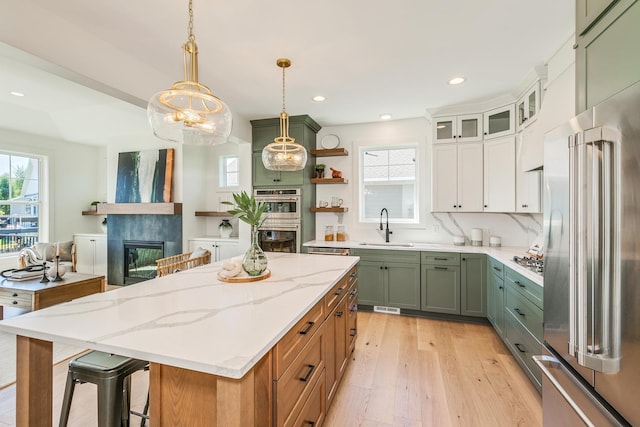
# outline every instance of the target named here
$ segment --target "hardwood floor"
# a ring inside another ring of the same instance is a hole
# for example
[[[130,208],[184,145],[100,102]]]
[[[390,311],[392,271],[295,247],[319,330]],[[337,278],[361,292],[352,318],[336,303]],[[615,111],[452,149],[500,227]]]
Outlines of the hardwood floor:
[[[359,335],[352,359],[326,420],[325,426],[333,427],[362,426],[404,426],[408,427],[449,426],[542,426],[541,397],[525,375],[513,357],[490,326],[365,312],[358,312]]]
[[[359,334],[355,351],[324,425],[331,427],[364,427],[401,426],[405,427],[458,426],[542,426],[541,398],[521,369],[490,326],[366,312],[359,312]],[[96,393],[94,384],[76,386],[69,427],[96,425]],[[15,385],[0,390],[0,427],[15,425]],[[54,425],[57,425],[68,364],[64,362],[54,366]],[[146,396],[148,376],[147,372],[137,372],[133,377],[132,406],[135,410],[141,410]]]

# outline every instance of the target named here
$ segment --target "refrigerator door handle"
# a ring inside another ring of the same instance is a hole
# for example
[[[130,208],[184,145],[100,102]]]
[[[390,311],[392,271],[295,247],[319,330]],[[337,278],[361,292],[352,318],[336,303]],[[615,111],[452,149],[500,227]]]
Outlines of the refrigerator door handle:
[[[610,373],[618,372],[620,367],[620,324],[619,313],[611,308],[619,297],[620,278],[618,228],[620,221],[619,170],[616,142],[620,140],[613,129],[594,128],[575,135],[570,143],[570,217],[575,219],[570,229],[570,265],[569,296],[570,304],[569,327],[569,354],[576,357],[579,364],[599,372]]]

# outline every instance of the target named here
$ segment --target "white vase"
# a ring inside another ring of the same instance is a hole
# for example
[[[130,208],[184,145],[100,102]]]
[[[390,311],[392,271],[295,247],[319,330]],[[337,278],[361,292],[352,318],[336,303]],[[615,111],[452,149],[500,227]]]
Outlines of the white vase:
[[[224,238],[228,238],[232,235],[233,227],[227,219],[223,219],[221,223],[218,228],[219,228],[220,236]]]

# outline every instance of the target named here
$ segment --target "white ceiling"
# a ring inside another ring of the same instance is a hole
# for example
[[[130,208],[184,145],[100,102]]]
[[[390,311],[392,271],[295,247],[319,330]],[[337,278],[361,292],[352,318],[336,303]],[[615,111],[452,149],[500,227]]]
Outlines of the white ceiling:
[[[255,0],[194,0],[194,31],[200,54],[200,80],[229,105],[234,114],[247,119],[276,117],[281,109],[281,70],[274,64],[277,57],[290,57],[294,65],[287,70],[287,111],[292,115],[309,114],[323,126],[373,122],[383,113],[391,113],[396,120],[424,116],[425,111],[467,102],[476,102],[513,92],[534,68],[544,63],[574,32],[574,0],[401,0],[396,2],[377,0],[327,0],[313,3],[297,0],[270,2]],[[151,0],[94,2],[83,0],[31,0],[31,4],[100,39],[119,52],[138,59],[168,79],[159,88],[156,79],[129,70],[132,81],[109,84],[142,100],[182,79],[182,52],[179,46],[186,41],[187,1]],[[103,133],[138,132],[143,126],[144,111],[102,96],[32,67],[27,71],[0,49],[0,117],[0,126],[33,129],[34,121],[24,119],[34,117],[66,139],[98,144],[101,138],[75,134],[82,131],[78,125],[104,109],[122,116],[123,129],[115,129],[112,124],[103,123]],[[118,69],[118,58],[110,58],[97,46],[92,52],[78,52],[87,61],[98,60]],[[30,92],[30,87],[41,96],[16,99],[6,93],[11,90]],[[467,82],[458,86],[449,86],[446,81],[458,75],[466,76]],[[327,96],[326,102],[316,103],[310,99],[317,94]],[[36,41],[46,45],[47,37]]]

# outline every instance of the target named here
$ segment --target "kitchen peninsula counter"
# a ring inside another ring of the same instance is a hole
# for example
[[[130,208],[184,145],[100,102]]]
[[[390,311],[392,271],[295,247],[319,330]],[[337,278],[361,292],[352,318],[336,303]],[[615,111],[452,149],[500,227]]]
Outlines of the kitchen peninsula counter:
[[[269,353],[279,340],[323,298],[358,263],[359,257],[320,257],[302,254],[268,254],[271,277],[265,280],[247,283],[225,283],[216,278],[222,263],[217,263],[136,284],[101,294],[97,294],[0,322],[0,330],[18,335],[18,375],[17,396],[18,422],[30,425],[50,425],[51,403],[51,341],[151,361],[151,415],[158,414],[161,394],[167,392],[167,397],[186,385],[205,378],[217,378],[218,396],[228,404],[224,417],[218,412],[218,425],[246,425],[247,420],[256,421],[251,414],[234,414],[233,411],[251,412],[249,407],[241,409],[257,391],[257,383],[262,380],[267,388],[269,376],[255,373],[270,371]],[[180,416],[199,416],[197,407],[181,408]],[[193,404],[206,406],[212,402],[202,400]],[[156,425],[170,425],[162,418]],[[41,377],[34,377],[33,370],[40,371]],[[43,422],[32,424],[34,418],[41,418]]]

